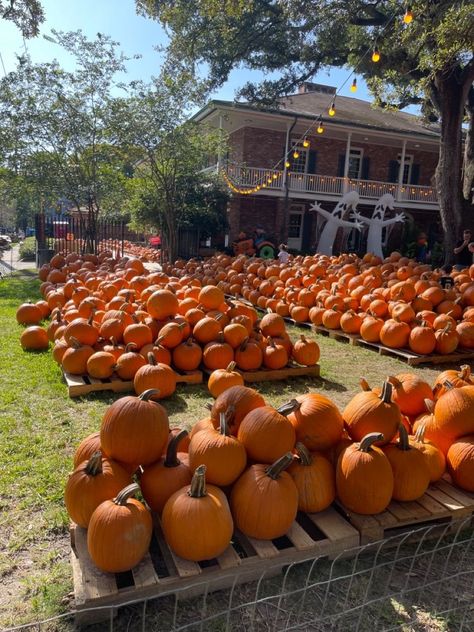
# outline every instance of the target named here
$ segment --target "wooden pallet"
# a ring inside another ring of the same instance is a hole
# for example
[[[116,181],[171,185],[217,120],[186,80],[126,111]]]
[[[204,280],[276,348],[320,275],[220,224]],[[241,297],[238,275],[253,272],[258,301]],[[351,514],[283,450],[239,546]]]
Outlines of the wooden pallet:
[[[87,375],[82,376],[74,375],[63,371],[63,378],[66,383],[69,397],[76,397],[89,394],[89,393],[101,391],[126,392],[134,390],[133,384],[133,380],[123,380],[114,373],[109,379],[101,379],[93,378]],[[181,373],[177,372],[177,383],[187,383],[198,384],[202,383],[203,379],[202,370],[189,371],[191,372]]]
[[[358,337],[354,342],[354,344],[377,351],[381,355],[388,355],[407,362],[408,365],[413,366],[421,364],[426,364],[453,363],[460,364],[465,361],[474,360],[474,351],[468,350],[457,350],[453,353],[444,355],[438,354],[423,355],[417,354],[408,349],[392,349],[381,344],[368,342]]]
[[[245,382],[252,382],[273,381],[284,380],[293,377],[319,377],[320,373],[320,367],[318,364],[313,366],[307,367],[295,364],[291,364],[283,368],[274,370],[263,368],[253,371],[243,371],[237,368],[236,370],[241,374]],[[202,370],[207,375],[211,374],[212,370],[203,367]]]
[[[184,560],[174,554],[165,542],[158,517],[154,516],[154,532],[149,552],[139,565],[127,573],[113,574],[100,572],[91,561],[87,549],[87,531],[75,525],[71,526],[71,558],[77,616],[76,623],[90,623],[110,618],[111,612],[121,605],[133,600],[139,601],[179,591],[180,596],[188,597],[230,587],[234,585],[278,574],[284,566],[300,561],[323,557],[333,558],[345,551],[359,545],[359,533],[333,507],[316,514],[299,514],[285,537],[272,541],[257,540],[236,532],[230,545],[223,554],[216,559],[200,564]],[[90,607],[103,609],[86,612]]]
[[[394,535],[432,524],[449,522],[474,515],[474,495],[457,488],[448,480],[443,479],[430,486],[425,494],[417,500],[412,502],[400,502],[392,501],[384,512],[371,516],[362,515],[349,510],[341,504],[337,503],[339,509],[355,528],[360,532],[361,544],[375,542]]]
[[[360,337],[358,334],[352,334],[346,333],[341,330],[334,330],[318,325],[311,325],[312,331],[336,340],[349,343],[351,345],[355,345]]]

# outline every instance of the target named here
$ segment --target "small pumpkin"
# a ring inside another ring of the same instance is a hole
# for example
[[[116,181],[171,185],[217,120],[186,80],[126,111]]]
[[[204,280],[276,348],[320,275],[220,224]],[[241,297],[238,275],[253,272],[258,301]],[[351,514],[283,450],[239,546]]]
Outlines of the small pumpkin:
[[[89,553],[96,566],[104,572],[116,573],[128,571],[137,565],[145,555],[149,548],[153,527],[149,510],[139,501],[130,497],[140,489],[135,482],[121,490],[113,500],[106,500],[95,509],[90,520],[87,535],[87,544]]]
[[[423,423],[419,425],[419,426],[415,434],[409,438],[411,445],[418,449],[425,457],[430,473],[430,482],[435,482],[443,476],[446,468],[446,460],[443,452],[430,441],[425,440],[425,424]]]
[[[297,456],[289,467],[287,472],[292,476],[298,491],[298,510],[311,513],[322,511],[331,505],[336,496],[334,467],[327,458],[318,453],[313,454],[301,443],[296,443],[296,450]]]
[[[238,429],[237,438],[244,445],[250,459],[256,462],[270,464],[294,448],[296,437],[295,429],[285,415],[290,413],[296,405],[292,402],[277,409],[270,406],[264,406],[258,407],[248,412],[241,422]]]
[[[321,450],[327,450],[339,442],[342,436],[344,423],[340,412],[336,405],[326,396],[316,393],[307,393],[292,399],[293,408],[288,415],[288,419],[296,430],[296,441],[303,443],[310,451]]]
[[[133,379],[134,389],[138,395],[153,388],[156,391],[153,399],[160,399],[168,397],[174,393],[176,389],[177,377],[175,371],[168,365],[156,362],[155,357],[153,353],[148,353],[148,363],[138,369]]]
[[[265,405],[265,400],[257,391],[249,387],[237,385],[229,388],[222,392],[217,398],[212,406],[211,413],[211,418],[215,428],[219,427],[220,421],[220,413],[232,410],[233,414],[232,420],[228,420],[230,433],[237,436],[239,426],[244,417],[252,410]]]
[[[392,497],[396,500],[401,501],[411,501],[415,500],[423,495],[427,489],[430,482],[430,472],[427,461],[422,452],[408,442],[408,434],[403,424],[400,424],[399,431],[399,439],[396,444],[392,443],[385,445],[383,449],[392,467],[394,476],[394,484]]]
[[[294,343],[291,354],[294,360],[298,363],[304,366],[315,366],[320,358],[320,350],[319,346],[315,340],[310,340],[301,334],[299,339]]]
[[[190,485],[183,487],[172,495],[165,504],[162,515],[162,527],[167,542],[173,552],[183,558],[197,562],[217,557],[223,553],[230,544],[233,531],[233,521],[228,502],[224,492],[214,485],[206,485],[205,477],[206,469],[205,465],[200,465],[195,471]]]
[[[25,351],[47,350],[49,346],[49,341],[47,331],[41,327],[33,325],[26,328],[22,333],[20,337],[20,344]]]
[[[210,374],[208,382],[208,388],[213,397],[217,398],[223,391],[232,386],[240,385],[244,386],[244,380],[241,374],[235,370],[236,363],[231,361],[225,369],[216,369]]]

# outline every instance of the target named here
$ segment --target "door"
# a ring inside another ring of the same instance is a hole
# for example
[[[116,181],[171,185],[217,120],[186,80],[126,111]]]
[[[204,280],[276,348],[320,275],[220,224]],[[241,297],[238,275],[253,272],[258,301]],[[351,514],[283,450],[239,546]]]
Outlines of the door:
[[[288,232],[288,242],[287,244],[289,249],[297,250],[301,250],[302,245],[303,227],[303,223],[304,207],[292,206],[289,211]]]

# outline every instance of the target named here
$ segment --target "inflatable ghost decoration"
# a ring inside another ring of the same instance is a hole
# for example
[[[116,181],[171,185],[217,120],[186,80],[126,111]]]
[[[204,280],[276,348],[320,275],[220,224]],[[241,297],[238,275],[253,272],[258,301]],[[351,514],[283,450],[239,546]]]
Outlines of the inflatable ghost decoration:
[[[352,191],[345,194],[337,204],[332,212],[326,211],[316,202],[310,207],[309,211],[316,211],[323,219],[327,220],[321,233],[316,250],[318,253],[330,256],[332,253],[334,242],[338,228],[342,227],[361,230],[363,226],[362,217],[357,217],[355,221],[348,221],[343,219],[350,209],[354,210],[359,202],[359,196],[357,192]]]
[[[369,218],[362,216],[358,213],[354,211],[353,215],[357,220],[365,222],[368,226],[367,248],[367,252],[375,255],[383,259],[384,255],[382,249],[382,229],[398,222],[404,222],[406,218],[403,213],[398,214],[393,218],[385,220],[384,217],[387,209],[394,210],[394,197],[390,194],[384,194],[378,201],[371,217]]]

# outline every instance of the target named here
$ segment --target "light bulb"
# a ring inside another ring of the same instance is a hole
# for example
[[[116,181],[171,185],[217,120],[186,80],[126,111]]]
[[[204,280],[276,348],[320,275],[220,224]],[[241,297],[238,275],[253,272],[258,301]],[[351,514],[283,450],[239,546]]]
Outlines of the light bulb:
[[[352,93],[357,91],[357,80],[355,77],[354,79],[350,89]]]
[[[306,139],[308,138],[304,138],[303,143],[303,147],[307,148],[308,146],[309,148],[310,142]]]
[[[290,167],[290,163],[289,161],[285,161],[285,167],[288,168]]]
[[[413,18],[413,14],[410,7],[409,6],[406,10],[405,15],[404,13],[403,21],[405,24],[409,24],[412,22]]]
[[[322,134],[324,130],[322,122],[320,122],[318,126],[317,131],[320,134]]]
[[[329,108],[328,112],[329,116],[333,117],[334,116],[336,112],[334,104],[334,101]]]
[[[378,62],[380,59],[380,52],[377,50],[379,49],[374,49],[372,56],[372,61],[374,62]]]
[[[294,151],[293,154],[293,158],[298,159],[299,157],[299,153],[298,151]]]

